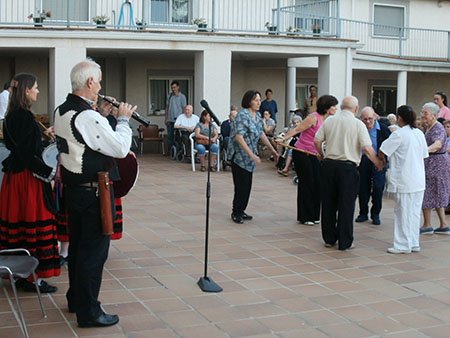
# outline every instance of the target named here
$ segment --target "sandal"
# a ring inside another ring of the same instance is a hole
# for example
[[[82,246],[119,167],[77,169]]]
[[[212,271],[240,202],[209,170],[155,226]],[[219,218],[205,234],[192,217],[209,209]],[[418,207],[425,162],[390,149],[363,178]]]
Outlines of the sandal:
[[[206,167],[205,166],[201,166],[201,171],[204,172],[206,171]]]
[[[216,166],[212,166],[211,169],[212,172],[216,172],[217,171],[217,167]]]
[[[277,171],[278,173],[279,174],[286,177],[288,176],[288,172],[286,172],[282,170],[278,169],[280,170]]]

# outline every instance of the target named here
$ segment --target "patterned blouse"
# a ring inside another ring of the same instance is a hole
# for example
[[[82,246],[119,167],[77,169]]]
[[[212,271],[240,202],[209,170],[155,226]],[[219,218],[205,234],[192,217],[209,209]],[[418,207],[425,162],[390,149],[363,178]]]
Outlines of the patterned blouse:
[[[263,124],[262,119],[257,113],[254,119],[251,112],[246,109],[242,109],[237,115],[233,122],[232,134],[231,135],[232,140],[228,148],[228,158],[232,159],[233,162],[240,167],[250,172],[255,171],[256,164],[234,139],[234,135],[242,135],[246,143],[252,151],[252,152],[256,154],[258,153],[257,146],[260,138],[263,133]]]

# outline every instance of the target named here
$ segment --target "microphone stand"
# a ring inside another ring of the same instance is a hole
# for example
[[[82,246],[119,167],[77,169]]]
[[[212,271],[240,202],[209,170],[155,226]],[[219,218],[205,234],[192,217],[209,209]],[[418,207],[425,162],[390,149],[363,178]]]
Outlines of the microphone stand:
[[[200,288],[203,292],[220,292],[224,290],[209,277],[207,276],[208,258],[208,253],[209,231],[209,212],[210,206],[211,186],[210,182],[211,160],[211,129],[212,123],[210,120],[209,125],[208,137],[209,143],[207,175],[206,200],[206,212],[205,249],[204,270],[204,274],[197,283]],[[219,156],[219,154],[216,155]]]

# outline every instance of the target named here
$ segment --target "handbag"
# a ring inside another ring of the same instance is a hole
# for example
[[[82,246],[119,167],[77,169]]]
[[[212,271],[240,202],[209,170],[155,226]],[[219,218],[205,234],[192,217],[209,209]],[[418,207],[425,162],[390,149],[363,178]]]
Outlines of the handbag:
[[[201,138],[200,140],[200,138],[196,140],[198,144],[206,145],[210,145],[211,143],[210,144],[209,139],[205,139]]]

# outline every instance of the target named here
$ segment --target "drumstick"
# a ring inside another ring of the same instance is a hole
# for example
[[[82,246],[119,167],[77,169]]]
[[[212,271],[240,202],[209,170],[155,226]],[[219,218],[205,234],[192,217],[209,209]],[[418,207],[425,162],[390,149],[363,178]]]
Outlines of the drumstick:
[[[52,135],[44,133],[48,128],[41,122],[38,120],[36,120],[37,122],[43,129],[42,133],[52,141],[56,140],[54,139],[56,138],[52,136]]]

